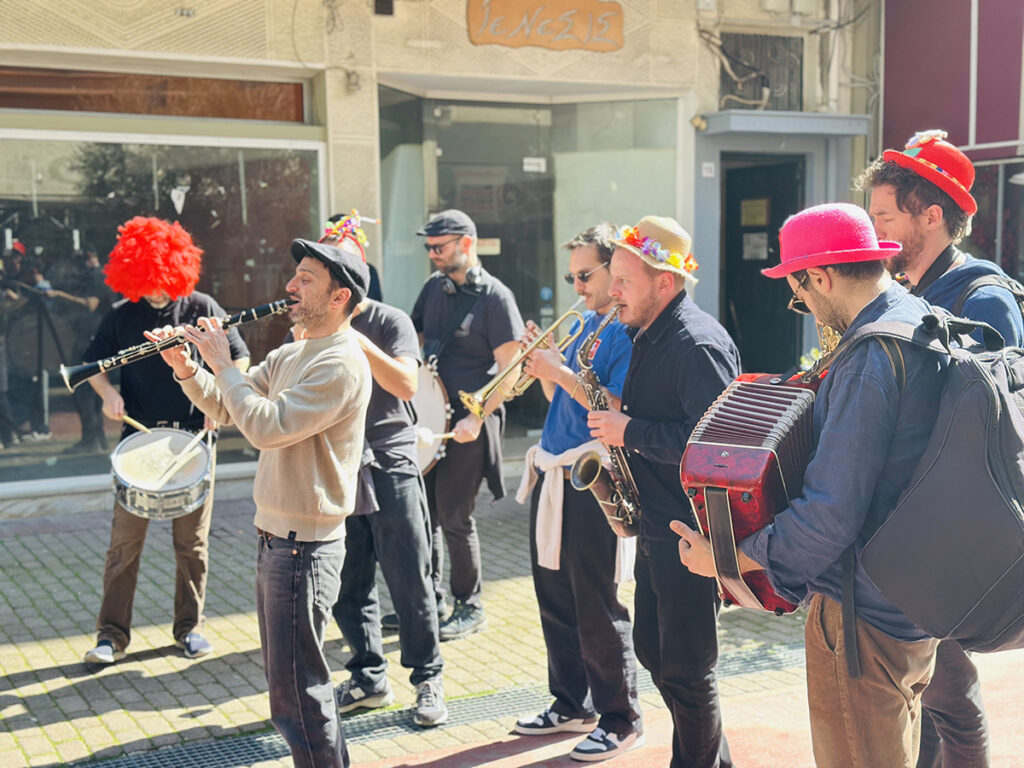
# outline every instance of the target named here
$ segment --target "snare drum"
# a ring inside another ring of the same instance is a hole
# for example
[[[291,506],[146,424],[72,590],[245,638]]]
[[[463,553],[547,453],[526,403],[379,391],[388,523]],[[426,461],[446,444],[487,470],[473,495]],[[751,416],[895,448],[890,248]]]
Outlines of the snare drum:
[[[137,516],[150,519],[170,519],[180,517],[195,511],[206,501],[211,489],[212,452],[209,446],[201,441],[195,444],[186,456],[177,457],[192,441],[195,436],[187,431],[168,428],[155,428],[149,433],[137,432],[123,439],[111,454],[113,486],[115,498],[126,510]]]
[[[435,362],[431,360],[418,367],[418,388],[412,400],[412,404],[417,416],[417,427],[426,429],[435,435],[445,434],[449,429],[453,409],[449,401],[448,395],[437,371]],[[426,475],[445,454],[445,440],[435,438],[430,442],[417,441],[417,462],[422,474]]]

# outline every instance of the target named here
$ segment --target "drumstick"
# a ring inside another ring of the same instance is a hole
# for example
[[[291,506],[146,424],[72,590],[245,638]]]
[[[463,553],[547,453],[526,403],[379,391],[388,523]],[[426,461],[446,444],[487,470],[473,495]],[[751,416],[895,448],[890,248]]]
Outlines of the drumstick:
[[[454,437],[455,432],[448,432],[437,434],[433,433],[429,428],[423,427],[417,428],[417,440],[419,443],[428,444],[436,440],[450,439]]]
[[[187,460],[191,458],[190,454],[192,450],[197,444],[203,440],[208,431],[204,428],[201,432],[197,433],[189,443],[177,454],[173,458],[171,462],[164,470],[155,482],[158,488],[162,486],[164,482],[186,463]]]
[[[152,434],[152,430],[144,425],[123,413],[121,419],[122,421],[135,429],[148,434]]]

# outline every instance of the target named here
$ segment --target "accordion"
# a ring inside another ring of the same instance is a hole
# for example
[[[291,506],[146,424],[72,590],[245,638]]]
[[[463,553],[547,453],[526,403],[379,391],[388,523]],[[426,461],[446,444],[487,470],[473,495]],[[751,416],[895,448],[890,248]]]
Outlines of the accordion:
[[[797,606],[777,594],[763,571],[740,573],[736,543],[768,525],[802,490],[804,472],[813,448],[812,411],[821,376],[799,374],[789,379],[765,374],[744,374],[735,379],[707,410],[691,433],[680,466],[680,478],[703,533],[711,542],[717,576],[724,602],[771,611],[779,615],[793,611]]]

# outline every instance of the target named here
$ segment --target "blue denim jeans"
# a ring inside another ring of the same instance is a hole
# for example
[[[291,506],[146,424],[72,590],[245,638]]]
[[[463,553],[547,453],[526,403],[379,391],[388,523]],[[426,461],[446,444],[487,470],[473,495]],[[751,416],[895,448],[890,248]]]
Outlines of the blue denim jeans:
[[[260,535],[258,547],[256,589],[256,605],[260,631],[262,656],[269,689],[271,722],[289,745],[296,768],[347,768],[350,762],[337,709],[330,671],[323,649],[324,637],[332,606],[340,586],[340,572],[345,550],[344,538],[326,542],[298,542]]]
[[[379,510],[369,515],[351,516],[346,521],[346,551],[341,581],[341,590],[333,610],[334,617],[353,653],[346,665],[355,683],[365,691],[379,691],[385,688],[387,667],[380,626],[380,612],[375,573],[378,561],[398,616],[402,666],[411,670],[410,681],[415,685],[440,675],[443,665],[439,649],[437,607],[431,576],[430,524],[420,476],[391,473],[373,467],[372,474]]]

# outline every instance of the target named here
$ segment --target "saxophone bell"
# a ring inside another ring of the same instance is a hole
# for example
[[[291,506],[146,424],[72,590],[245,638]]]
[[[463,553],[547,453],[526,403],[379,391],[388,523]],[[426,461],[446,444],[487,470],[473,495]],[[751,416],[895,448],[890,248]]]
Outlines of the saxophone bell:
[[[599,451],[588,451],[577,458],[570,471],[570,482],[575,490],[580,491],[589,490],[596,500],[613,532],[620,538],[628,538],[639,534],[638,521],[635,516],[623,514],[621,499],[614,480],[608,470],[603,465]]]

